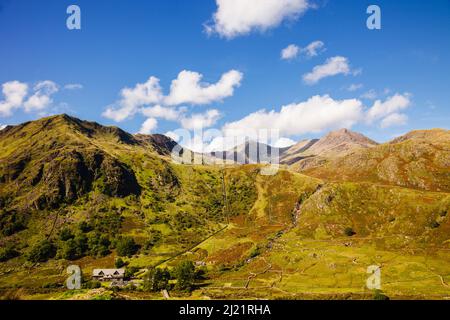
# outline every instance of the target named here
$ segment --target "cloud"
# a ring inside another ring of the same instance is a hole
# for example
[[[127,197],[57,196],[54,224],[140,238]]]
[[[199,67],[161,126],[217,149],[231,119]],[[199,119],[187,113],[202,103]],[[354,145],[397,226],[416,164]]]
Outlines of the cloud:
[[[203,76],[197,72],[187,71],[185,70],[180,72],[177,79],[172,81],[170,95],[164,100],[167,105],[191,104],[196,105],[206,105],[216,101],[219,101],[234,94],[234,89],[240,86],[243,75],[240,71],[232,70],[222,75],[219,81],[214,84],[202,83],[201,81]]]
[[[325,44],[321,41],[314,41],[300,51],[305,54],[308,57],[314,57],[320,54],[320,52],[324,51],[325,50],[324,48]]]
[[[351,84],[347,89],[347,91],[352,92],[356,91],[362,88],[363,88],[363,84]]]
[[[409,107],[411,103],[410,96],[411,95],[407,93],[403,94],[396,94],[393,96],[388,98],[383,102],[380,100],[375,101],[372,107],[368,110],[366,118],[368,123],[372,123],[377,120],[384,118],[392,114],[396,113]],[[388,124],[392,119],[387,121]]]
[[[164,107],[160,105],[155,105],[155,106],[144,108],[141,109],[141,113],[145,116],[151,118],[158,118],[170,121],[177,121],[180,117],[186,110],[186,108],[180,108],[178,109],[170,107]]]
[[[121,98],[115,105],[108,107],[102,115],[117,122],[123,121],[132,116],[137,112],[139,107],[147,105],[160,103],[163,97],[162,90],[158,78],[152,76],[144,83],[138,83],[132,88],[126,88],[122,89],[120,94]]]
[[[279,130],[280,135],[289,137],[289,136],[320,132],[322,131],[346,127],[347,128],[351,127],[363,118],[363,107],[362,102],[356,99],[340,100],[335,100],[327,95],[322,96],[315,96],[302,103],[288,105],[281,107],[280,111],[269,111],[261,110],[251,114],[240,120],[226,124],[223,129],[225,131],[241,132],[241,134],[246,135],[257,130],[262,129]]]
[[[177,139],[183,137],[181,144],[191,149],[202,152],[230,150],[237,145],[244,143],[247,138],[276,146],[281,148],[296,144],[290,137],[308,134],[316,134],[327,131],[343,128],[350,128],[357,124],[371,125],[373,121],[368,121],[369,117],[380,121],[379,127],[384,128],[392,126],[406,124],[407,116],[396,111],[405,109],[410,103],[408,94],[400,95],[398,94],[385,100],[375,102],[371,108],[365,107],[362,101],[358,99],[335,100],[328,95],[314,96],[303,102],[286,105],[277,110],[266,111],[262,110],[252,113],[237,121],[227,123],[219,130],[212,128],[212,132],[203,137],[196,136],[185,138],[183,134],[176,135]]]
[[[42,81],[36,84],[34,88],[34,94],[30,97],[27,100],[24,104],[25,112],[41,111],[45,109],[53,102],[52,95],[56,93],[59,89],[57,84],[52,81],[46,80],[47,81]]]
[[[182,118],[180,122],[184,129],[193,130],[197,129],[208,128],[216,124],[221,117],[221,113],[216,109],[212,109],[200,114],[194,114],[189,117]]]
[[[154,118],[148,118],[142,125],[139,132],[141,134],[151,134],[157,127],[158,123],[156,119]]]
[[[386,128],[396,126],[401,126],[407,124],[408,120],[408,116],[404,115],[406,114],[397,113],[393,113],[384,118],[381,122],[380,125],[381,128]]]
[[[64,87],[65,90],[79,90],[83,89],[83,85],[81,84],[66,84]]]
[[[296,144],[296,141],[295,141],[291,139],[282,137],[283,138],[277,139],[279,140],[275,142],[273,146],[277,148],[284,148],[292,146]]]
[[[300,15],[306,11],[311,7],[308,0],[216,0],[217,6],[217,10],[214,14],[212,20],[212,24],[206,24],[205,29],[208,34],[217,34],[222,37],[230,39],[257,31],[263,32],[267,30],[279,26],[284,20],[294,20],[298,19]]]
[[[118,102],[110,106],[104,111],[102,115],[117,122],[123,121],[133,116],[144,107],[151,106],[151,108],[142,109],[142,112],[153,117],[165,118],[167,120],[171,120],[176,118],[176,112],[181,112],[183,109],[176,111],[162,108],[184,104],[199,105],[205,105],[222,100],[233,95],[235,88],[240,86],[243,75],[240,71],[232,70],[223,74],[218,82],[213,84],[205,83],[201,81],[203,77],[200,73],[184,70],[178,74],[178,78],[172,81],[169,96],[164,96],[159,79],[152,76],[144,83],[138,83],[135,87],[122,89],[120,94],[121,98]],[[161,113],[165,111],[169,112],[164,117]]]
[[[0,101],[0,116],[6,117],[12,115],[13,110],[21,107],[26,96],[28,92],[28,86],[26,83],[22,83],[18,81],[7,82],[2,84],[2,92],[4,96],[4,100]]]
[[[376,91],[373,89],[370,90],[366,92],[361,95],[361,98],[369,100],[373,100],[377,99],[378,95]]]
[[[306,56],[307,58],[311,58],[316,56],[321,52],[325,50],[324,47],[324,43],[321,41],[314,41],[304,48],[300,48],[300,47],[294,44],[291,44],[282,50],[281,55],[281,59],[286,60],[290,60],[295,58],[299,55],[302,54]]]
[[[6,125],[0,124],[0,131],[6,128],[8,126]]]
[[[335,76],[341,74],[347,75],[351,73],[351,69],[347,58],[339,56],[338,56],[327,59],[325,63],[321,65],[315,66],[311,72],[304,75],[303,79],[307,84],[312,85],[317,83],[321,80],[328,77]]]
[[[300,49],[297,45],[291,44],[282,50],[281,55],[281,59],[286,60],[290,60],[295,58],[298,56]]]

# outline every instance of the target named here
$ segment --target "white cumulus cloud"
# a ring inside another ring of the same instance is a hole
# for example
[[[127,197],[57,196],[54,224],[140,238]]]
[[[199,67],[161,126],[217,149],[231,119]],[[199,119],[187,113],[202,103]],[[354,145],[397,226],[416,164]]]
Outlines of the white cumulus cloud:
[[[148,118],[142,125],[139,132],[141,134],[151,134],[157,127],[158,123],[156,119],[154,118]]]
[[[217,6],[217,10],[214,14],[212,20],[212,24],[205,25],[205,29],[208,34],[216,33],[221,36],[229,39],[248,34],[254,31],[258,31],[263,32],[267,30],[278,26],[284,21],[289,19],[294,20],[311,7],[308,0],[216,0]]]
[[[164,107],[160,105],[155,105],[155,106],[144,108],[141,109],[141,113],[145,116],[151,118],[158,118],[170,121],[175,121],[179,119],[182,114],[186,111],[186,108],[181,108],[177,109],[172,107]]]
[[[381,122],[380,125],[381,128],[386,128],[396,126],[401,126],[407,124],[408,120],[408,116],[404,114],[398,113],[393,113],[384,118]]]
[[[197,129],[208,128],[216,124],[221,117],[221,113],[216,109],[212,109],[202,113],[194,114],[188,117],[182,118],[180,122],[184,129],[193,130]]]
[[[105,117],[113,120],[119,122],[123,121],[132,116],[137,112],[139,107],[152,104],[159,104],[163,97],[162,89],[159,83],[159,79],[152,76],[144,83],[138,83],[132,88],[126,88],[122,89],[120,94],[121,98],[116,104],[107,108],[103,115]]]
[[[57,84],[55,82],[48,80],[42,81],[36,84],[34,88],[34,94],[30,97],[27,100],[24,104],[25,112],[41,111],[49,106],[53,102],[52,95],[56,93],[59,89]]]
[[[281,55],[281,59],[286,60],[291,60],[295,58],[300,55],[302,55],[306,57],[307,58],[311,58],[317,56],[322,52],[325,50],[325,44],[321,41],[315,41],[310,43],[310,44],[303,48],[301,48],[295,44],[291,44],[282,50]]]
[[[386,117],[392,114],[396,113],[409,107],[411,103],[410,96],[411,95],[407,93],[403,94],[396,94],[393,96],[386,99],[384,102],[380,100],[375,101],[372,107],[368,110],[367,115],[367,121],[372,124],[375,121]]]
[[[300,49],[297,45],[291,44],[282,50],[281,55],[281,59],[286,60],[290,60],[295,58],[298,56]]]
[[[159,78],[151,76],[146,83],[138,83],[135,87],[122,89],[120,94],[121,99],[103,112],[103,116],[118,122],[126,120],[141,111],[145,115],[152,117],[156,117],[163,118],[167,120],[174,120],[186,109],[171,110],[167,108],[183,104],[200,105],[205,105],[222,100],[233,95],[235,88],[240,86],[243,76],[241,72],[235,70],[231,70],[223,74],[219,80],[213,84],[202,82],[203,75],[199,73],[185,70],[178,74],[178,78],[172,81],[169,95],[165,96],[161,87]],[[168,113],[163,115],[164,111]]]
[[[235,88],[240,86],[243,75],[240,71],[232,70],[222,75],[219,81],[215,84],[203,83],[202,80],[203,76],[196,72],[188,71],[184,70],[179,74],[177,79],[173,80],[171,86],[170,95],[164,100],[167,105],[191,104],[196,105],[205,105],[232,96]]]
[[[279,130],[280,135],[289,137],[289,136],[320,132],[322,131],[346,127],[347,128],[351,127],[363,118],[363,107],[362,102],[356,99],[340,100],[335,100],[327,95],[322,96],[314,96],[304,102],[284,106],[278,111],[274,110],[270,111],[261,110],[251,114],[240,120],[226,124],[223,129],[232,132],[241,132],[243,136],[261,129]]]
[[[11,81],[2,84],[2,92],[5,100],[0,101],[0,116],[6,117],[12,115],[13,110],[21,107],[28,92],[28,84],[17,81]]]
[[[307,84],[312,85],[317,83],[321,80],[328,77],[335,76],[341,74],[347,75],[351,73],[351,69],[347,57],[337,56],[327,59],[325,63],[321,65],[315,66],[311,72],[304,75],[303,79]]]

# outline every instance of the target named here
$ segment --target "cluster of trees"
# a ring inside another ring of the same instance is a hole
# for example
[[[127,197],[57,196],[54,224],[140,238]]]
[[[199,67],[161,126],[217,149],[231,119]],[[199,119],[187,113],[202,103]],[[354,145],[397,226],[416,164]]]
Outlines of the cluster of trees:
[[[44,262],[55,257],[68,260],[76,260],[86,256],[103,257],[111,253],[111,249],[116,248],[118,256],[129,257],[137,253],[139,249],[139,247],[132,237],[120,237],[111,239],[109,234],[100,232],[87,222],[81,222],[75,230],[65,228],[60,231],[57,239],[53,240],[46,239],[39,242],[32,246],[27,255],[27,259],[32,262]],[[8,257],[7,251],[3,254]]]
[[[173,288],[178,291],[190,292],[194,289],[195,283],[197,279],[201,278],[202,272],[196,269],[194,265],[191,261],[181,261],[175,268],[170,271],[166,268],[162,269],[158,268],[152,269],[145,275],[144,282],[144,290],[152,292],[157,292],[165,289],[168,290]],[[170,280],[176,280],[176,284],[173,286],[171,285]]]
[[[20,214],[15,211],[8,211],[0,210],[0,234],[4,236],[9,236],[14,234],[26,228],[26,218],[24,213]]]

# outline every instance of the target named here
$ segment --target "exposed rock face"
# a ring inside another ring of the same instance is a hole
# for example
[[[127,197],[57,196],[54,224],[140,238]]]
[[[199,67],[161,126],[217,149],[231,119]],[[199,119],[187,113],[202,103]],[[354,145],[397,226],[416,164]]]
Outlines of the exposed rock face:
[[[178,143],[172,139],[164,135],[157,134],[149,135],[145,135],[139,134],[135,136],[137,140],[145,142],[150,144],[155,150],[159,155],[170,155],[174,149],[174,148],[178,146]]]

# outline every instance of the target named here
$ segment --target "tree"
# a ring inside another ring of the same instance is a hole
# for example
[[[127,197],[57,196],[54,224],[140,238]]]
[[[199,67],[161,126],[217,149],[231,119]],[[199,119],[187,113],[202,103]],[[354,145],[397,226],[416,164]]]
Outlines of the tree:
[[[78,226],[79,230],[84,233],[86,233],[92,231],[92,227],[88,222],[84,221],[82,221]]]
[[[195,275],[195,267],[192,261],[183,261],[177,265],[174,270],[174,276],[177,281],[176,288],[181,291],[192,291],[194,285]]]
[[[119,239],[118,238],[116,245],[117,254],[120,256],[126,256],[130,257],[138,251],[138,247],[133,238],[129,237],[124,237]]]
[[[60,247],[58,251],[58,256],[63,259],[70,260],[75,260],[81,257],[81,255],[78,249],[76,241],[74,239],[70,239],[66,241],[65,241]]]
[[[117,268],[121,268],[125,266],[126,265],[124,261],[123,262],[122,257],[121,259],[120,257],[116,259],[115,262],[115,267]]]
[[[42,241],[34,245],[29,252],[27,256],[28,260],[35,263],[40,262],[45,262],[52,258],[54,258],[56,254],[56,248],[54,244],[50,241],[48,240],[42,240]]]
[[[111,243],[107,235],[102,235],[96,232],[97,233],[89,234],[88,237],[88,245],[89,249],[88,249],[91,256],[98,257],[103,257],[109,254],[110,252],[109,248]]]
[[[59,234],[59,237],[61,241],[66,241],[70,239],[71,239],[75,238],[70,229],[66,228],[65,228],[61,230]]]
[[[143,286],[146,291],[156,292],[170,288],[169,287],[169,281],[171,277],[169,272],[167,268],[163,269],[158,268],[156,269],[152,269],[148,271],[144,278],[144,282]]]
[[[80,233],[73,238],[61,243],[58,252],[59,257],[68,260],[75,260],[79,259],[83,257],[87,254],[88,250],[88,239],[84,234]]]
[[[140,269],[137,267],[131,266],[133,267],[127,267],[125,271],[125,277],[126,279],[130,279],[134,277],[134,276]]]

